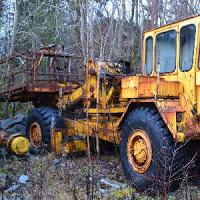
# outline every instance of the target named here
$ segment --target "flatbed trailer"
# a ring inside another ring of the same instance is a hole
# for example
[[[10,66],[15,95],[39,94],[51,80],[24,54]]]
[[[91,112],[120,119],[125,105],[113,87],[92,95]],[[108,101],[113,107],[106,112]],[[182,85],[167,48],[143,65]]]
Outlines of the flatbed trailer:
[[[56,46],[46,47],[37,52],[27,52],[18,54],[14,54],[11,56],[0,60],[1,72],[1,76],[0,97],[0,101],[16,102],[17,101],[22,102],[26,102],[30,101],[34,104],[43,104],[44,100],[46,106],[47,104],[46,97],[51,99],[50,105],[56,107],[56,99],[59,93],[59,83],[64,82],[69,82],[68,87],[65,88],[65,92],[70,92],[75,89],[83,82],[84,78],[83,70],[85,70],[80,68],[84,66],[82,57],[70,54],[65,52],[61,47],[62,46]],[[51,100],[55,98],[54,102]],[[43,98],[45,94],[45,99]]]

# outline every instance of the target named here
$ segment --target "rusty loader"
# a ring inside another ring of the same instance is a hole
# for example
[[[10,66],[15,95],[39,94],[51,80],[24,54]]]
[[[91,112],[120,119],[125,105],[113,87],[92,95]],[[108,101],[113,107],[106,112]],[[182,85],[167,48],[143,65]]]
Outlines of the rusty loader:
[[[85,80],[80,84],[68,81],[58,81],[59,89],[54,96],[57,99],[53,105],[48,103],[52,99],[47,97],[47,92],[40,91],[40,100],[43,96],[42,107],[35,103],[35,108],[29,113],[27,127],[27,134],[34,149],[39,149],[44,145],[48,145],[52,144],[53,148],[60,150],[59,144],[62,144],[65,151],[70,152],[87,148],[84,141],[91,137],[95,137],[96,141],[97,151],[100,151],[99,147],[99,140],[104,140],[119,145],[122,165],[125,174],[138,189],[143,190],[154,188],[159,188],[164,183],[169,183],[172,188],[176,186],[184,173],[187,169],[192,155],[191,150],[194,143],[191,142],[200,140],[200,60],[199,56],[200,48],[200,16],[196,16],[191,18],[173,23],[145,32],[143,36],[142,71],[142,75],[135,75],[123,73],[122,66],[113,63],[90,59],[85,66]],[[71,140],[74,136],[78,136],[82,139]]]

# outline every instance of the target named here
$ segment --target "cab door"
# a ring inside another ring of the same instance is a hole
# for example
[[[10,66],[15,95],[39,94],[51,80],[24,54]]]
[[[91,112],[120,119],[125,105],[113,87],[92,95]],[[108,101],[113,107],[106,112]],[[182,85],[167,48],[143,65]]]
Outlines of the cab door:
[[[196,60],[195,58],[196,62],[196,94],[197,110],[197,114],[200,115],[200,23],[198,26],[197,42],[196,55]]]
[[[179,62],[178,79],[183,85],[183,94],[190,105],[192,109],[196,102],[196,82],[195,78],[196,66],[195,57],[196,59],[197,31],[198,33],[197,28],[195,24],[187,24],[180,26],[179,37],[179,56],[178,54]]]

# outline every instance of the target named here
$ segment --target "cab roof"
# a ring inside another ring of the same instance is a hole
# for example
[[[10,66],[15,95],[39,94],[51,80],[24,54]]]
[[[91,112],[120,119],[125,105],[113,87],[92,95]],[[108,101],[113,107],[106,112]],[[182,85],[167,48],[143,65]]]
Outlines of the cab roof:
[[[174,25],[175,26],[183,22],[188,23],[186,22],[191,23],[193,21],[200,21],[200,14],[198,15],[197,15],[187,18],[172,22],[161,26],[156,28],[154,28],[144,31],[144,34],[151,32],[162,30],[166,29],[164,28],[168,29],[167,28]]]

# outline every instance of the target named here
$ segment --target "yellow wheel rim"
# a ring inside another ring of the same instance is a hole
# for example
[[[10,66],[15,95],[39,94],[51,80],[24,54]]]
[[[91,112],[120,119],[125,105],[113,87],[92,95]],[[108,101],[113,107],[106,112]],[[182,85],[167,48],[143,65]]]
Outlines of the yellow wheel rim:
[[[42,142],[42,132],[40,126],[37,122],[33,122],[35,123],[31,124],[30,128],[29,133],[30,142],[33,147],[37,147],[37,148],[41,146]]]
[[[152,151],[151,144],[150,140],[148,136],[144,131],[140,130],[136,130],[128,137],[127,150],[128,160],[130,164],[134,170],[135,171],[139,173],[143,173],[147,171],[151,163],[152,157]]]

